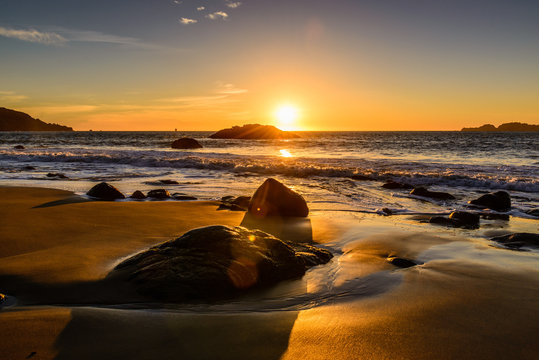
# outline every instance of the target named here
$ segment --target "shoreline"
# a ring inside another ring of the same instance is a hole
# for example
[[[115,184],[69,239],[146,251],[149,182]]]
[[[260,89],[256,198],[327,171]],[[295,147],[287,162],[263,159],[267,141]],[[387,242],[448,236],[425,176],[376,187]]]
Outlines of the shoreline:
[[[260,358],[264,359],[393,358],[487,358],[500,357],[533,358],[539,349],[536,343],[539,276],[537,252],[517,252],[492,246],[482,235],[501,230],[494,222],[482,230],[444,229],[403,217],[315,212],[308,218],[313,241],[332,251],[336,257],[329,264],[312,268],[302,279],[281,283],[272,288],[227,301],[211,304],[137,306],[133,304],[100,305],[98,300],[116,289],[86,287],[81,284],[101,280],[113,266],[123,258],[155,244],[174,238],[193,228],[217,223],[240,225],[244,212],[216,211],[218,203],[205,201],[179,202],[166,201],[128,202],[61,202],[73,194],[64,190],[18,187],[0,187],[0,265],[0,293],[14,296],[18,302],[15,306],[0,308],[0,318],[6,333],[0,339],[0,347],[8,358],[24,358],[35,352],[39,358],[53,359],[135,358],[139,359],[170,358],[205,359],[220,354],[223,359]],[[393,255],[416,260],[421,265],[399,270],[385,260]],[[534,220],[514,219],[507,229],[531,229],[536,226]],[[48,203],[55,206],[36,207]]]

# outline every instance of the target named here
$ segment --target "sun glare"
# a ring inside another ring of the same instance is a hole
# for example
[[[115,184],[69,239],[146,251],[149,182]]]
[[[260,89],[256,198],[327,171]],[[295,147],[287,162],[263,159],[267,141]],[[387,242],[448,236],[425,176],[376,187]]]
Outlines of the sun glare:
[[[293,130],[296,126],[296,121],[299,116],[299,110],[295,106],[289,105],[281,105],[276,109],[275,114],[278,124],[278,128],[285,131],[289,130]]]

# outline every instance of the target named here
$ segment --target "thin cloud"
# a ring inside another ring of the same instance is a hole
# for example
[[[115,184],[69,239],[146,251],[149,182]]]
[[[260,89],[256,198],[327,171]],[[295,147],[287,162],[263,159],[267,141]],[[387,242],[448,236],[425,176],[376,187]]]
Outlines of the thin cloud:
[[[28,98],[27,96],[18,94],[12,91],[0,91],[0,101],[5,102],[18,102],[24,100]]]
[[[16,39],[29,42],[39,43],[47,45],[60,45],[66,43],[68,40],[59,34],[52,32],[41,32],[37,30],[33,29],[24,30],[10,29],[4,27],[0,27],[0,36]]]
[[[232,95],[243,94],[248,92],[248,90],[246,89],[237,88],[234,84],[226,83],[218,83],[217,86],[216,93],[221,94],[228,95]]]
[[[201,11],[205,10],[205,7],[203,6],[199,6],[201,7],[197,7],[197,11]]]
[[[211,13],[207,15],[206,14],[206,18],[208,18],[212,20],[222,19],[226,19],[228,18],[228,14],[226,12],[220,11],[216,11],[218,12]]]
[[[227,2],[226,5],[227,7],[232,8],[237,8],[243,3],[239,2]]]
[[[198,22],[199,21],[195,19],[185,18],[184,17],[180,18],[179,22],[185,25],[194,24]]]

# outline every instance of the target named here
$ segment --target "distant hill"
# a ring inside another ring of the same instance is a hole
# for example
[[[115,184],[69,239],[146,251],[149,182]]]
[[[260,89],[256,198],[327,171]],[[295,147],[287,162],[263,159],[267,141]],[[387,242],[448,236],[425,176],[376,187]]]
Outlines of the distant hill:
[[[29,115],[25,113],[1,107],[0,108],[0,131],[74,131],[71,127],[55,124],[46,123],[38,119],[34,119]]]
[[[240,127],[238,126],[221,130],[209,136],[210,138],[219,139],[283,139],[298,138],[299,136],[291,132],[283,131],[273,126],[269,125],[252,124],[248,124]]]
[[[530,131],[534,132],[539,131],[539,125],[534,125],[517,122],[513,122],[509,123],[505,123],[496,127],[490,124],[486,124],[479,127],[464,128],[460,131],[470,132],[489,131],[522,132],[530,132]]]

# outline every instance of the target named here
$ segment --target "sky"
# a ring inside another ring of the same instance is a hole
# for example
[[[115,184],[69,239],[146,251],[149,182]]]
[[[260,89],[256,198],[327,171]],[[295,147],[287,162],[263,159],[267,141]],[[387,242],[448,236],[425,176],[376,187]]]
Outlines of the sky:
[[[249,123],[271,124],[293,130],[458,130],[463,127],[516,121],[539,124],[539,0],[124,0],[120,1],[38,0],[0,0],[0,106],[23,111],[42,120],[71,126],[76,130],[213,130]],[[275,114],[283,113],[283,107],[295,115],[285,120]]]

